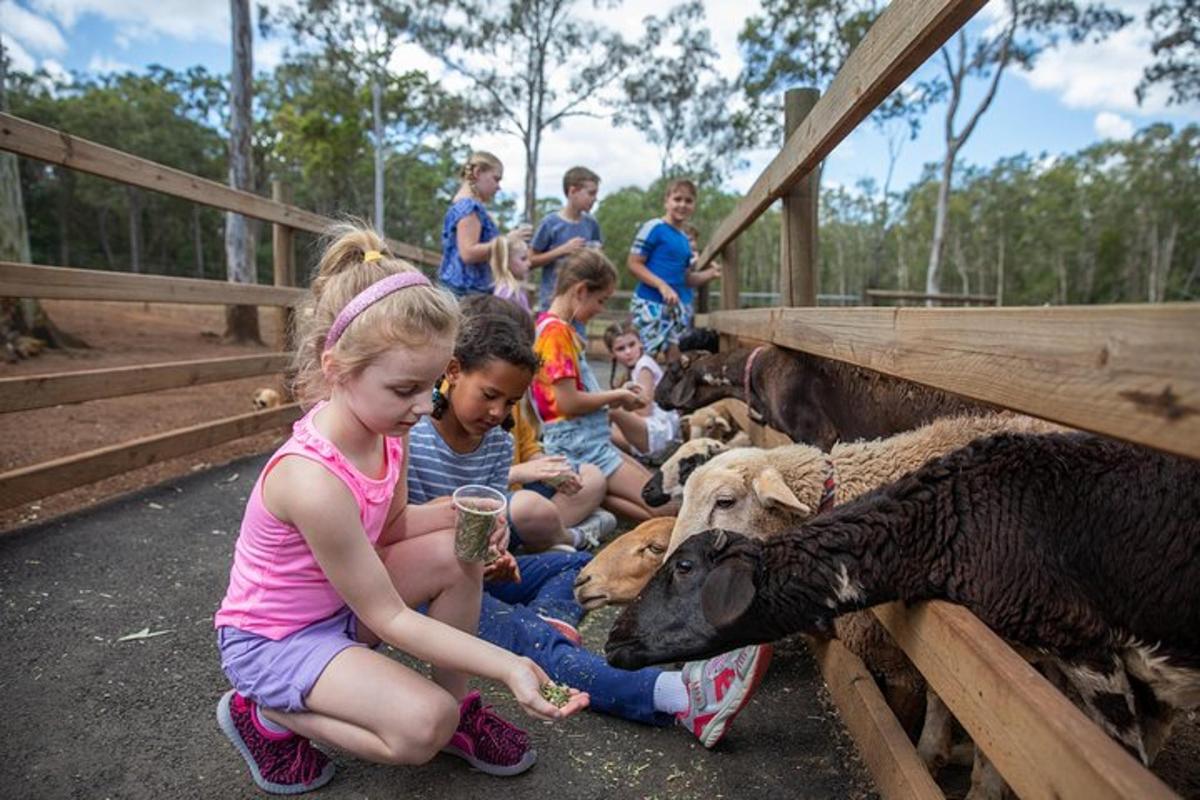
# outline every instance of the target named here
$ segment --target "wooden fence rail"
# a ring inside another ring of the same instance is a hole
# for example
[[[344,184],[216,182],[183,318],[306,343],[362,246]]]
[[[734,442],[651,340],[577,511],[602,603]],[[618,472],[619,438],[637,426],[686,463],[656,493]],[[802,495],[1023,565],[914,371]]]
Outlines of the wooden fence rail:
[[[704,266],[777,199],[785,194],[817,166],[891,92],[961,27],[987,0],[893,0],[855,50],[851,53],[826,92],[739,202],[732,213],[722,221],[699,258],[699,266]]]
[[[290,359],[288,353],[271,353],[69,372],[0,379],[0,413],[19,411],[205,384],[278,373],[285,369]]]
[[[0,508],[7,508],[169,459],[268,430],[283,428],[301,416],[299,404],[290,404],[273,409],[239,415],[171,431],[54,460],[0,473]]]
[[[306,297],[306,290],[289,287],[231,283],[225,281],[136,274],[96,270],[34,265],[0,261],[0,297],[21,297],[26,298],[228,305],[257,305],[295,307]]]
[[[144,188],[268,222],[284,225],[290,228],[320,234],[336,220],[294,206],[272,200],[80,138],[9,114],[0,113],[0,149],[102,177],[124,184]],[[388,246],[395,255],[417,262],[435,266],[441,264],[439,253],[387,238]]]
[[[921,308],[757,309],[711,313],[706,321],[721,332],[774,343],[877,371],[1068,425],[1200,459],[1200,304],[1161,305],[930,309]]]

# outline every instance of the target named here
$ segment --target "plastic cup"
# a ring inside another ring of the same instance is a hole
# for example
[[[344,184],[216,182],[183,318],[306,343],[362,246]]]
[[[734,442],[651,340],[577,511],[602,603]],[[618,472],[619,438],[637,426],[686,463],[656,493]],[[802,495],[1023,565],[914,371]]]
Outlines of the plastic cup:
[[[455,554],[461,561],[486,563],[489,553],[488,542],[499,514],[503,513],[506,503],[504,495],[495,489],[480,485],[469,485],[458,488],[451,496],[457,511],[455,534]]]

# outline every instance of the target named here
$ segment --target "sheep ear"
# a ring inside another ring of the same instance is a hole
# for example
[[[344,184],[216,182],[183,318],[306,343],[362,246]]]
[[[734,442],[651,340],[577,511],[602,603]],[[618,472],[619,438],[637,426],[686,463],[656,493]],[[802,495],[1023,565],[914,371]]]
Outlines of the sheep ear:
[[[787,485],[779,471],[771,466],[759,472],[753,479],[752,487],[760,502],[766,507],[775,506],[780,506],[798,514],[811,515],[812,511],[807,505],[801,502]]]
[[[740,559],[729,559],[718,565],[705,580],[701,592],[701,606],[705,619],[718,631],[728,628],[737,623],[752,605],[756,593],[752,567]]]
[[[721,429],[726,434],[732,433],[732,427],[729,422],[729,421],[722,417],[718,417],[714,419],[714,426]]]
[[[685,441],[690,438],[691,424],[691,419],[692,415],[688,414],[680,417],[680,432],[682,437]]]

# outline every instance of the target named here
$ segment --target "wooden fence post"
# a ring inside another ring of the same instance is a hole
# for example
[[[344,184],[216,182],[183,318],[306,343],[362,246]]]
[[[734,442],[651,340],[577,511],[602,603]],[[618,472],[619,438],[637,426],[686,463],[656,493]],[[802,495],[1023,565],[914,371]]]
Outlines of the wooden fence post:
[[[737,239],[735,238],[721,250],[719,256],[722,264],[721,285],[721,311],[737,310],[740,306],[740,283]],[[723,351],[736,347],[736,340],[732,337],[722,334],[720,346]]]
[[[780,278],[780,303],[789,306],[817,306],[818,280],[818,211],[820,172],[819,166],[783,196],[783,210],[781,223]],[[816,104],[820,96],[819,91],[811,88],[787,89],[784,100],[785,120],[785,142],[800,125]]]
[[[289,226],[273,222],[272,229],[272,244],[274,275],[274,285],[279,286],[295,287],[296,283],[293,229]],[[293,312],[292,307],[281,307],[278,311],[281,328],[279,343],[280,350],[287,352],[291,349],[290,337]],[[272,199],[278,202],[290,204],[291,200],[290,187],[279,179],[272,179]]]

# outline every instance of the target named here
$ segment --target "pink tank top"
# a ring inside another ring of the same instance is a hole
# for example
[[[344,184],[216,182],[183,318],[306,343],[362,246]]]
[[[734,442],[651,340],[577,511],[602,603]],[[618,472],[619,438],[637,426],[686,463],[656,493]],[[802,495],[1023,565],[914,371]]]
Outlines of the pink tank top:
[[[401,472],[405,452],[402,438],[385,439],[386,474],[377,480],[361,474],[311,423],[325,403],[320,403],[294,424],[292,437],[273,454],[258,478],[248,501],[236,544],[228,591],[214,619],[215,627],[228,626],[277,640],[339,612],[346,604],[325,575],[297,527],[279,520],[265,506],[261,495],[264,478],[282,457],[292,455],[310,459],[324,466],[348,487],[360,508],[360,521],[372,545],[381,535]]]

